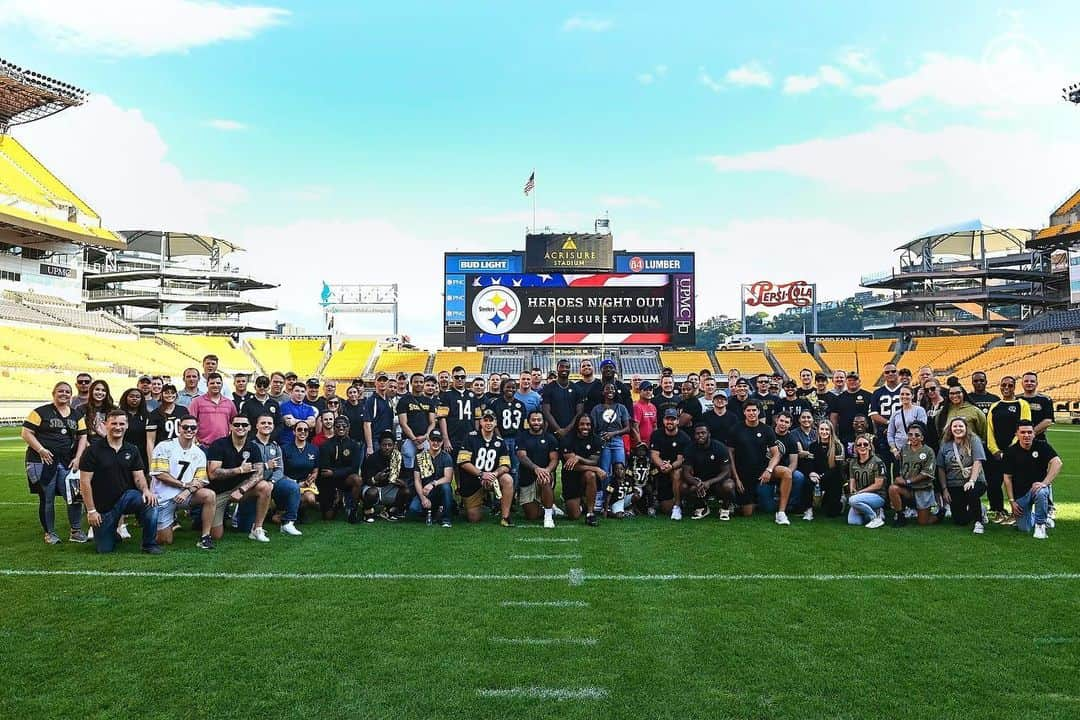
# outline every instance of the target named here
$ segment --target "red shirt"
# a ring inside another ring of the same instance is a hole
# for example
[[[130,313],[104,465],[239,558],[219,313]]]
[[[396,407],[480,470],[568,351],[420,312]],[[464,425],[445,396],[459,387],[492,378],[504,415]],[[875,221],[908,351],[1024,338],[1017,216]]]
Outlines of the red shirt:
[[[333,434],[329,435],[325,435],[321,433],[317,433],[311,440],[314,445],[321,448],[321,445],[334,436]]]
[[[648,443],[657,427],[657,407],[650,401],[640,400],[633,405],[633,421],[638,424],[639,434],[643,442]]]

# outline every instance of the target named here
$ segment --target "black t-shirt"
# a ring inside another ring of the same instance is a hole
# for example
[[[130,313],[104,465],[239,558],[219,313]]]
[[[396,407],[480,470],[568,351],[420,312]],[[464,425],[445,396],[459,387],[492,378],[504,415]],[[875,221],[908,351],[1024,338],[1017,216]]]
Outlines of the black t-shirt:
[[[320,470],[329,469],[335,479],[341,479],[360,472],[360,468],[363,452],[358,443],[348,436],[342,437],[334,436],[324,442],[320,447],[320,453],[319,466]]]
[[[408,394],[401,397],[397,403],[396,412],[399,416],[403,413],[406,417],[406,424],[415,436],[425,435],[428,431],[430,424],[430,416],[435,413],[435,404],[431,399],[424,396],[417,396]]]
[[[42,446],[53,454],[55,462],[66,466],[70,464],[78,443],[78,437],[87,433],[80,409],[69,409],[68,417],[63,417],[52,403],[37,408],[30,412],[22,426],[31,431]],[[28,463],[41,463],[41,458],[28,444],[24,460]]]
[[[143,466],[147,467],[149,463],[148,452],[146,446],[146,437],[148,420],[146,416],[138,412],[127,412],[128,426],[124,436],[124,441],[132,444],[138,449],[143,461]]]
[[[717,440],[727,445],[731,434],[738,425],[742,423],[742,419],[740,418],[730,410],[720,415],[715,412],[707,412],[702,415],[701,422],[704,422],[709,429],[712,439]]]
[[[650,440],[650,450],[657,452],[662,461],[675,462],[680,455],[685,457],[692,442],[689,436],[679,429],[674,435],[668,435],[662,427],[655,430]]]
[[[1027,401],[1030,407],[1032,424],[1037,426],[1041,422],[1045,420],[1053,421],[1054,417],[1053,400],[1047,396],[1038,393],[1031,397],[1023,396],[1019,396]]]
[[[984,414],[988,414],[991,406],[996,402],[1000,400],[1000,397],[992,393],[968,393],[968,401],[977,406]]]
[[[560,447],[561,455],[564,459],[567,454],[575,454],[579,459],[589,462],[597,463],[603,444],[597,435],[591,434],[583,438],[575,431],[562,438]],[[571,471],[564,468],[563,474],[576,474],[581,471]]]
[[[485,439],[482,433],[474,431],[468,435],[457,453],[456,464],[460,466],[466,463],[471,463],[479,472],[494,472],[499,466],[510,467],[510,459],[507,447],[503,439],[494,433],[490,439]],[[459,492],[464,498],[473,495],[482,488],[481,478],[463,470],[459,474]]]
[[[133,477],[134,471],[146,471],[139,450],[132,444],[124,442],[118,450],[114,450],[105,439],[87,447],[80,460],[80,470],[93,473],[91,480],[94,508],[100,513],[106,513],[113,509],[124,492],[135,488]]]
[[[803,397],[797,397],[793,399],[789,399],[785,397],[780,397],[775,407],[774,415],[783,412],[788,414],[792,419],[792,426],[797,425],[800,414],[805,411],[809,411],[813,414],[813,408],[810,402]]]
[[[371,431],[373,442],[377,442],[378,436],[384,431],[393,429],[396,417],[393,409],[386,398],[374,393],[364,400],[364,409],[367,420],[371,425]]]
[[[830,412],[837,412],[838,417],[836,430],[840,439],[845,442],[851,442],[854,437],[854,431],[851,424],[857,415],[864,415],[869,419],[871,392],[861,389],[854,392],[846,391],[837,397]]]
[[[513,397],[508,401],[500,396],[484,407],[495,413],[497,430],[502,437],[508,439],[513,439],[524,429],[527,413],[525,404]]]
[[[768,463],[770,450],[778,442],[774,430],[760,421],[755,427],[746,426],[745,422],[736,427],[731,437],[730,447],[733,452],[736,466],[739,472],[741,481],[745,484],[755,482]]]
[[[234,445],[230,434],[213,442],[207,450],[206,454],[208,463],[215,461],[221,462],[221,469],[232,469],[240,467],[243,463],[248,462],[253,464],[261,462],[261,452],[253,440],[247,439],[239,450]],[[208,486],[217,493],[230,493],[250,478],[253,474],[247,474],[227,477],[215,481],[212,477]]]
[[[355,406],[347,401],[342,401],[339,407],[340,413],[349,419],[350,423],[349,437],[358,443],[365,443],[364,431],[364,423],[367,419],[364,407],[364,403],[360,400]]]
[[[277,432],[284,426],[279,403],[268,395],[265,401],[261,401],[253,395],[248,397],[238,409],[239,413],[248,419],[251,424],[253,433],[259,416],[270,415],[274,421],[274,431],[271,436],[276,438]]]
[[[452,387],[440,395],[440,405],[437,412],[445,419],[448,433],[452,441],[459,442],[470,432],[475,429],[475,420],[478,414],[480,404],[472,391],[466,388],[460,391]]]
[[[1035,439],[1030,449],[1026,450],[1017,442],[1005,449],[1003,458],[1005,474],[1010,475],[1014,498],[1019,498],[1027,494],[1035,482],[1041,482],[1045,477],[1050,461],[1059,455],[1049,443],[1041,439]]]
[[[187,408],[175,402],[173,409],[167,413],[161,405],[150,414],[145,429],[148,434],[152,432],[154,436],[153,447],[162,442],[175,439],[179,436],[179,427],[181,419],[191,416]]]
[[[576,381],[573,385],[578,396],[583,405],[583,410],[584,414],[589,414],[592,408],[598,401],[602,401],[602,384],[599,378],[595,377],[592,381],[587,382],[583,380]]]
[[[536,435],[529,431],[518,434],[516,451],[524,451],[529,460],[536,465],[543,468],[548,466],[551,452],[558,452],[559,446],[555,436],[547,432]],[[530,486],[536,481],[535,472],[521,463],[519,473],[521,486]]]
[[[361,468],[361,475],[365,484],[372,485],[378,485],[375,481],[375,476],[389,468],[390,464],[390,458],[386,456],[380,451],[376,451],[372,455],[368,456],[362,461]]]
[[[674,409],[678,410],[681,400],[680,395],[674,394],[669,397],[661,393],[653,395],[652,402],[657,410],[657,416],[658,422],[662,420],[665,411],[669,409]]]
[[[454,468],[455,464],[449,453],[441,450],[432,460],[431,465],[431,473],[426,475],[421,472],[421,484],[425,485],[430,482],[442,481],[446,468]],[[418,471],[421,469],[421,463],[417,462],[416,467]]]
[[[569,426],[577,413],[577,405],[581,401],[573,384],[562,387],[557,380],[544,385],[542,396],[542,403],[550,406],[550,413],[560,428]]]
[[[797,437],[790,431],[783,436],[777,435],[777,444],[780,454],[780,465],[788,466],[791,455],[797,455],[799,451],[799,446]]]
[[[746,400],[741,400],[732,393],[730,393],[728,401],[728,414],[732,414],[736,419],[736,424],[744,424],[744,419],[743,408]]]
[[[680,414],[680,418],[683,413],[687,414],[690,418],[690,422],[691,426],[699,420],[703,415],[702,398],[697,395],[684,398],[679,402],[677,408]]]
[[[703,480],[707,480],[717,477],[730,462],[728,448],[720,441],[712,439],[704,447],[693,441],[686,452],[685,459],[685,465],[689,465],[693,470],[694,476]]]

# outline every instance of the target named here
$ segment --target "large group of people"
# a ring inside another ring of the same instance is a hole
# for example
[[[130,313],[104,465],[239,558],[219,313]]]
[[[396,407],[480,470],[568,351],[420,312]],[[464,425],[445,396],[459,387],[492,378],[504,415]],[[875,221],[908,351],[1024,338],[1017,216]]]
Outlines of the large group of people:
[[[769,513],[778,525],[791,525],[791,513],[807,521],[829,517],[870,528],[934,524],[947,518],[981,535],[990,524],[1015,527],[1043,540],[1054,525],[1052,486],[1063,464],[1044,436],[1053,419],[1053,402],[1039,392],[1037,375],[1001,379],[1000,396],[987,392],[986,373],[975,373],[970,391],[953,377],[943,385],[928,367],[913,374],[890,363],[882,368],[883,385],[864,390],[858,372],[801,370],[797,379],[767,374],[746,378],[732,368],[722,388],[707,368],[678,381],[666,367],[658,381],[618,378],[614,360],[580,361],[574,381],[570,361],[560,360],[546,378],[540,370],[470,378],[462,366],[433,375],[377,375],[370,389],[357,379],[339,395],[337,382],[282,372],[254,377],[237,372],[227,395],[216,357],[208,354],[199,368],[185,369],[180,389],[167,377],[144,376],[115,398],[108,384],[85,373],[53,387],[52,401],[32,411],[23,424],[29,489],[39,497],[39,517],[47,545],[59,544],[54,507],[57,496],[66,499],[70,542],[93,542],[102,553],[131,538],[127,519],[137,518],[144,552],[156,554],[173,542],[185,513],[202,549],[211,550],[230,527],[261,543],[270,542],[266,527],[277,525],[284,536],[301,536],[303,523],[345,517],[349,524],[417,520],[450,528],[457,517],[473,524],[493,515],[503,527],[514,525],[515,510],[528,521],[598,523],[642,515],[695,520]]]

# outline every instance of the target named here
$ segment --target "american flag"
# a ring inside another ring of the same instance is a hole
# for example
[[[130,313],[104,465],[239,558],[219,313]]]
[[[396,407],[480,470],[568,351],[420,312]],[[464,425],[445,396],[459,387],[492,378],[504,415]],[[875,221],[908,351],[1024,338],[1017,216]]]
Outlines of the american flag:
[[[524,193],[527,197],[531,191],[535,188],[535,170],[530,175],[524,187]]]

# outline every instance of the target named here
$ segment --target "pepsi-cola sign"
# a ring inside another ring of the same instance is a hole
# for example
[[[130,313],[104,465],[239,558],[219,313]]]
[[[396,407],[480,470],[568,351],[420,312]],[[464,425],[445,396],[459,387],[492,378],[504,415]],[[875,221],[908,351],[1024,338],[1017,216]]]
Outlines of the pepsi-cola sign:
[[[790,305],[797,307],[806,307],[812,305],[814,289],[812,285],[800,280],[782,284],[775,284],[769,281],[758,281],[744,288],[746,305],[754,307],[758,306],[771,307]]]

